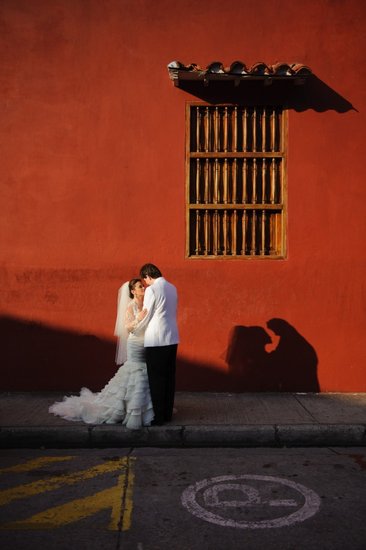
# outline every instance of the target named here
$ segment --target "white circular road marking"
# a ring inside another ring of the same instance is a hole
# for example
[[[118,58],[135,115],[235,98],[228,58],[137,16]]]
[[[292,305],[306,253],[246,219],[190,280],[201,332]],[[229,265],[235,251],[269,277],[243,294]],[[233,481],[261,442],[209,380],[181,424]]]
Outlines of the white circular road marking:
[[[320,497],[312,490],[298,483],[279,477],[255,475],[231,475],[205,479],[190,486],[183,492],[181,499],[183,505],[189,512],[205,521],[226,527],[232,527],[246,529],[273,528],[289,526],[295,523],[302,522],[316,514],[320,506]],[[284,498],[272,498],[273,494],[284,493]],[[246,520],[239,519],[240,514],[245,512]],[[264,514],[269,517],[265,519],[257,519]],[[235,493],[235,499],[229,499],[230,494]]]

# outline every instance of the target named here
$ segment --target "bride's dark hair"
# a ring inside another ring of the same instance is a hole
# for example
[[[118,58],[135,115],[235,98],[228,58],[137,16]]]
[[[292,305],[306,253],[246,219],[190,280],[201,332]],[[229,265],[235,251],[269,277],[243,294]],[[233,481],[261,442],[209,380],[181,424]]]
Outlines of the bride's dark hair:
[[[141,279],[139,278],[134,278],[129,281],[129,295],[132,300],[134,297],[133,293],[132,295],[132,290],[134,290],[135,285],[139,282],[141,282]]]

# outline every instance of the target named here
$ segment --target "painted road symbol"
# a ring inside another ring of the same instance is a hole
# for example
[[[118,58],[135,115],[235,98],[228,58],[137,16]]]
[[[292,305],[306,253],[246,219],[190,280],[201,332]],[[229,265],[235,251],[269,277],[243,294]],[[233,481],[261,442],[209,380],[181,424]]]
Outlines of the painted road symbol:
[[[302,485],[286,479],[272,476],[250,475],[231,475],[205,479],[190,486],[183,492],[181,500],[184,507],[191,513],[201,519],[222,526],[249,529],[285,527],[308,519],[318,511],[320,506],[320,498],[314,491]]]

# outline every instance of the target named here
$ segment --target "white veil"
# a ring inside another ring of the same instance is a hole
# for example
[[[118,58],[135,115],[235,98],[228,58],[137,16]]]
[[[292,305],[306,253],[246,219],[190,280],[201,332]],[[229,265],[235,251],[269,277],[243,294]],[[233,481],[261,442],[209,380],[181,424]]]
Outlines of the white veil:
[[[128,332],[125,326],[125,319],[127,307],[131,299],[129,293],[129,282],[127,281],[121,287],[118,292],[117,315],[115,329],[115,334],[118,338],[117,345],[116,356],[115,361],[118,366],[126,362],[127,358],[127,344]]]

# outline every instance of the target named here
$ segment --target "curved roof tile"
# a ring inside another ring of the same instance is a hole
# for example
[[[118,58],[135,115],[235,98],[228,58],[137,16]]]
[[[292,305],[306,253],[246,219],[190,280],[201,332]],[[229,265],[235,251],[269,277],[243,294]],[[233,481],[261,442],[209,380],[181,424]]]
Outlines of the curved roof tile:
[[[218,61],[217,61],[210,63],[207,67],[207,72],[212,73],[219,74],[221,73],[222,74],[226,72],[222,63]]]
[[[240,74],[238,75],[244,74],[248,74],[248,70],[245,64],[246,63],[244,63],[240,61],[235,61],[230,65],[229,72],[232,74]]]
[[[279,62],[275,64],[272,67],[273,74],[280,76],[290,76],[294,74],[292,70],[290,65],[287,63]]]
[[[168,64],[168,70],[170,78],[174,81],[194,79],[195,80],[208,80],[210,76],[216,80],[238,79],[256,79],[261,78],[264,80],[273,78],[294,79],[299,80],[299,77],[303,78],[312,74],[310,67],[298,62],[279,62],[269,65],[261,61],[253,64],[249,67],[242,61],[233,61],[226,69],[221,61],[215,61],[209,64],[205,69],[194,63],[186,65],[179,61],[173,61]]]
[[[256,62],[250,67],[249,74],[254,75],[264,76],[265,75],[270,75],[272,72],[271,68],[266,64],[263,62]]]

